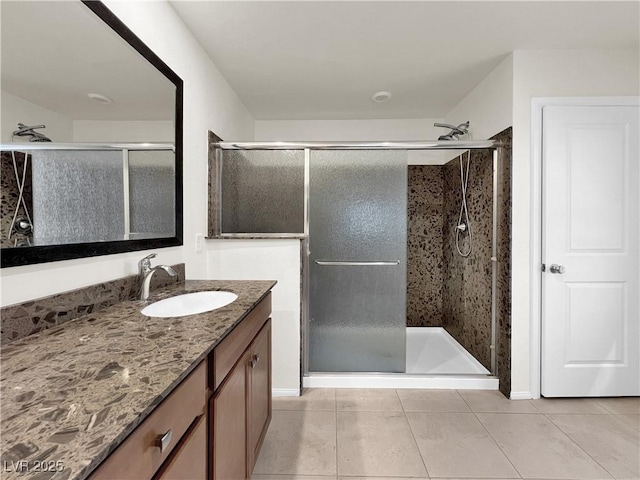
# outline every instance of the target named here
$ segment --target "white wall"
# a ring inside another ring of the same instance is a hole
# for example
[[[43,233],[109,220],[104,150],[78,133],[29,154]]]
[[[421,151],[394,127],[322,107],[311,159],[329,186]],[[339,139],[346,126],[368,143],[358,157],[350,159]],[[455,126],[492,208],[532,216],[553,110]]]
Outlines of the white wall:
[[[166,2],[123,2],[108,0],[107,4],[122,20],[184,80],[184,212],[185,244],[182,250],[188,278],[243,279],[271,279],[279,281],[273,292],[273,387],[276,392],[294,394],[299,390],[300,340],[300,251],[299,240],[207,240],[203,252],[195,251],[195,234],[207,232],[207,166],[208,142],[207,131],[211,130],[224,140],[249,141],[254,138],[254,121],[237,96]]]
[[[540,320],[531,318],[530,280],[531,276],[530,259],[532,251],[531,238],[531,98],[536,97],[573,96],[635,96],[640,93],[639,54],[638,50],[550,50],[546,51],[516,51],[513,55],[513,102],[512,239],[512,395],[524,396],[531,391],[530,362],[530,336],[531,322]]]
[[[294,394],[299,387],[300,311],[300,240],[248,241],[206,241],[204,251],[195,252],[195,233],[206,233],[207,219],[207,131],[211,130],[223,139],[243,141],[254,140],[254,121],[237,96],[167,2],[124,2],[109,0],[105,4],[184,80],[184,216],[185,246],[158,250],[157,262],[166,263],[186,262],[187,278],[250,279],[278,279],[273,298],[273,387],[276,392]],[[148,252],[132,253],[5,269],[0,272],[2,293],[1,301],[4,306],[136,273],[137,261]]]
[[[57,143],[68,143],[73,142],[88,143],[92,142],[105,143],[142,142],[173,142],[175,136],[174,121],[112,121],[76,120],[16,96],[5,91],[0,91],[1,114],[0,133],[2,143],[12,142],[12,133],[17,127],[18,122],[28,125],[38,125],[43,124],[47,127],[39,131],[47,136]],[[26,137],[14,137],[13,142],[27,142]]]
[[[526,398],[531,393],[530,334],[533,321],[540,321],[531,317],[530,279],[531,271],[530,260],[532,252],[531,237],[531,98],[536,97],[573,96],[623,96],[639,94],[639,52],[635,50],[563,50],[527,51],[514,51],[445,117],[445,123],[460,123],[470,119],[472,136],[477,139],[489,138],[509,126],[513,126],[512,212],[512,396]]]
[[[509,55],[479,84],[456,106],[445,116],[444,123],[456,125],[470,120],[469,130],[473,139],[480,140],[488,139],[512,125],[513,105],[513,56]]]
[[[386,140],[395,141],[430,140],[442,134],[442,129],[434,128],[433,123],[442,121],[442,119],[374,119],[370,120],[255,120],[255,141],[382,141]]]
[[[73,127],[72,120],[65,116],[18,97],[5,91],[0,91],[0,107],[1,113],[0,122],[1,134],[0,132],[1,143],[7,143],[12,142],[12,133],[18,128],[17,123],[22,123],[26,125],[40,125],[44,124],[47,127],[38,131],[42,133],[56,142],[64,143],[73,141]],[[13,142],[24,142],[28,141],[26,137],[14,137]]]
[[[235,93],[169,4],[165,1],[149,2],[140,1],[128,2],[109,0],[105,4],[184,80],[184,245],[183,252],[188,278],[206,278],[208,249],[216,249],[210,244],[201,252],[195,252],[195,234],[206,233],[207,221],[207,162],[208,144],[207,131],[211,130],[223,139],[252,140],[254,132],[254,120]]]
[[[173,121],[108,121],[86,120],[73,120],[73,141],[80,143],[131,143],[140,142],[163,143],[174,143],[175,139],[175,127]]]
[[[207,132],[209,128],[224,138],[252,141],[254,121],[237,96],[168,3],[164,1],[142,2],[108,0],[105,4],[184,80],[184,216],[185,246],[158,250],[158,262],[167,263],[187,262],[187,277],[192,278],[206,278],[208,252],[195,253],[194,233],[206,231],[207,185]],[[136,273],[137,260],[149,252],[135,252],[123,254],[20,267],[5,268],[0,271],[1,285],[1,304],[4,306]]]
[[[300,376],[300,299],[301,253],[300,240],[290,239],[246,240],[232,239],[234,240],[209,240],[210,246],[208,277],[213,278],[267,280],[278,280],[273,290],[272,305],[272,380],[275,395],[297,395],[299,390]]]
[[[373,119],[369,120],[285,120],[269,121],[259,120],[255,122],[255,141],[401,141],[432,140],[449,131],[434,127],[434,122],[442,122],[442,119]],[[444,155],[442,151],[410,151],[408,164],[443,164]]]

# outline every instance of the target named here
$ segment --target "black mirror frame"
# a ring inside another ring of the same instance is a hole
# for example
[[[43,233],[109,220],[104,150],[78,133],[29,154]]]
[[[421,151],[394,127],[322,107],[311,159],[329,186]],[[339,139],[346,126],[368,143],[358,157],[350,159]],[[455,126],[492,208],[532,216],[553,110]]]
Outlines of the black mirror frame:
[[[100,1],[96,0],[80,0],[84,4],[148,61],[176,86],[175,111],[175,195],[176,202],[175,221],[176,233],[174,237],[100,242],[44,246],[38,246],[23,248],[3,248],[0,252],[0,263],[2,268],[67,260],[135,251],[183,245],[183,80]]]

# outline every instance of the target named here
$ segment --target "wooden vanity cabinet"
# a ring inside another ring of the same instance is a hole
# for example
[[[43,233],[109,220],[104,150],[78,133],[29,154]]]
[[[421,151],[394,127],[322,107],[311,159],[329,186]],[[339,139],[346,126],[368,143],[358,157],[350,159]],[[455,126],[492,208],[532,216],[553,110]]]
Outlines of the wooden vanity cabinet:
[[[203,480],[207,479],[226,480],[242,480],[250,478],[271,417],[271,294],[269,293],[214,349],[205,360],[200,363],[120,445],[90,476],[90,480]]]
[[[211,369],[214,373],[212,380],[214,392],[209,405],[210,431],[210,469],[214,480],[241,480],[250,478],[271,418],[271,322],[269,318],[271,307],[271,298],[270,294],[248,315],[214,350]],[[229,366],[229,352],[236,352],[233,367]]]

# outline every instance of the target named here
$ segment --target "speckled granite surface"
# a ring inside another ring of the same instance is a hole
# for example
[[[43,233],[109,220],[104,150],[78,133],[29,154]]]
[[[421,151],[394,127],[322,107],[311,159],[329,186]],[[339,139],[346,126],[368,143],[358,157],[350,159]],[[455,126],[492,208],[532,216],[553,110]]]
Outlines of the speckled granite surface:
[[[220,192],[218,187],[221,170],[221,162],[217,159],[215,154],[216,150],[212,145],[223,140],[212,132],[208,130],[208,222],[208,229],[207,238],[219,238],[221,231],[221,217]]]
[[[492,255],[493,163],[491,150],[476,150],[471,153],[471,159],[467,189],[467,201],[473,239],[473,249],[471,254],[466,258],[459,255],[456,248],[456,227],[459,217],[461,198],[460,164],[457,158],[444,165],[444,181],[445,187],[443,232],[444,236],[444,251],[443,325],[448,332],[487,369],[491,369],[491,335]],[[468,234],[460,234],[460,247],[463,252],[469,251]],[[466,170],[467,153],[463,153],[463,165]]]
[[[432,326],[442,326],[443,266],[443,167],[430,165],[408,165],[407,235],[407,327]]]
[[[25,203],[30,215],[34,214],[33,213],[31,170],[31,161],[27,162],[26,177],[24,187],[24,203],[18,204],[19,194],[18,182],[17,182],[14,169],[13,159],[11,151],[2,151],[0,154],[0,247],[5,248],[14,247],[26,241],[32,242],[32,235],[28,235],[19,233],[14,230],[13,235],[9,231],[16,208],[18,208],[18,217],[26,217],[24,205]],[[20,179],[23,177],[24,169],[25,153],[15,151],[16,168]]]
[[[509,398],[511,391],[511,220],[512,216],[511,203],[512,128],[511,127],[493,137],[502,142],[504,146],[499,156],[498,173],[498,235],[497,290],[497,373],[500,391]]]
[[[455,228],[459,214],[461,194],[460,185],[460,167],[456,158],[444,166],[445,197],[444,202],[444,260],[443,323],[448,332],[488,369],[490,368],[491,304],[491,289],[492,267],[491,263],[493,188],[492,153],[488,149],[472,152],[468,189],[468,206],[473,232],[473,253],[467,258],[460,257],[455,250]],[[510,393],[511,359],[511,286],[510,282],[511,234],[511,147],[512,129],[508,128],[491,138],[503,143],[498,165],[497,286],[496,318],[497,322],[496,340],[497,368],[496,375],[499,379],[500,390],[508,397]],[[466,248],[464,237],[462,244]]]
[[[112,306],[96,314],[88,315],[4,346],[0,355],[2,369],[0,379],[1,421],[0,459],[3,479],[81,479],[86,477],[206,356],[213,348],[273,287],[275,281],[188,281],[159,290],[149,300],[154,301],[183,293],[207,290],[227,290],[238,294],[238,299],[230,305],[211,312],[177,318],[148,318],[139,312],[145,303],[141,301],[126,301]],[[46,461],[58,462],[64,468],[58,472],[20,473],[15,471],[20,461]]]
[[[138,274],[121,278],[25,302],[0,309],[0,344],[5,344],[62,324],[84,315],[93,314],[103,309],[120,302],[137,298],[140,290],[140,280]],[[174,283],[183,283],[185,278],[185,263],[171,265],[177,273],[177,277],[170,277],[164,273],[156,274],[152,277],[150,288],[151,292]]]

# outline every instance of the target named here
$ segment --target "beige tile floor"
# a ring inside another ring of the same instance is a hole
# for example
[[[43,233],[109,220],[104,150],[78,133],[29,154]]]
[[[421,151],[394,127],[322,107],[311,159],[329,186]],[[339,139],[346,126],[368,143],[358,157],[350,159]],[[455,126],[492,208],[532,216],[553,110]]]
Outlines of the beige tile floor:
[[[301,397],[274,398],[272,421],[253,475],[253,480],[367,480],[424,479],[477,480],[481,479],[582,480],[626,479],[640,480],[640,398],[576,399],[545,399],[525,401],[510,401],[496,391],[359,389],[306,389]]]

